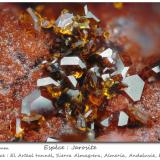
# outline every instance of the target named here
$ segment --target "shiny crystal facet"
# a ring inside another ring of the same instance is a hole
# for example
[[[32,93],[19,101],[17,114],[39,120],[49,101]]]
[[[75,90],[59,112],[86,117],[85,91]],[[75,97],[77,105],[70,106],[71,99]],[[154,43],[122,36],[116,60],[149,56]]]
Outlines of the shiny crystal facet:
[[[22,133],[23,129],[21,127],[21,120],[18,118],[16,118],[16,135],[18,135]]]
[[[65,13],[61,15],[60,14],[60,18],[59,16],[58,18],[55,23],[56,23],[58,27],[63,28],[67,26],[73,22],[72,19],[74,17],[73,14],[69,13]]]
[[[43,63],[41,64],[44,64],[49,63],[47,62],[49,61],[45,60],[41,62]]]
[[[74,87],[78,86],[77,85],[77,81],[75,77],[71,75],[72,76],[67,76],[69,80],[73,86]]]
[[[102,74],[101,76],[103,80],[104,81],[105,81],[110,78],[110,75],[108,74]]]
[[[127,77],[122,81],[125,85],[129,86],[128,87],[124,89],[124,90],[133,101],[139,101],[141,97],[145,82],[144,84],[144,82],[138,75],[134,75],[132,76]]]
[[[77,127],[80,128],[85,128],[86,127],[86,123],[84,117],[80,115],[79,116],[77,119]]]
[[[54,60],[52,60],[51,64],[53,64],[57,61],[56,57]]]
[[[84,10],[86,18],[92,18],[98,22],[100,21],[92,12],[88,11],[88,8],[86,4],[84,7]]]
[[[87,118],[92,112],[92,110],[90,110],[86,113],[85,113],[84,117]]]
[[[39,114],[37,113],[42,114],[40,113],[50,111],[54,108],[53,107],[51,100],[48,99],[42,96],[40,90],[37,89],[35,90],[30,94],[23,99],[22,102],[22,106],[21,113],[28,115],[29,115],[33,112]]]
[[[78,96],[79,96],[80,93],[79,90],[75,90],[69,89],[67,92],[67,93],[70,97],[75,98]]]
[[[89,69],[97,75],[95,76],[100,76],[99,69],[99,67],[97,66],[95,66]]]
[[[120,112],[118,122],[118,126],[124,126],[128,124],[129,117],[125,112],[121,111]]]
[[[79,57],[75,56],[76,57],[63,57],[60,62],[60,65],[64,66],[62,65],[66,66],[65,65],[67,66],[70,65],[68,66],[73,65],[78,66],[83,69],[87,67],[86,66]]]
[[[125,66],[122,61],[120,57],[118,55],[117,57],[116,64],[116,68],[117,70],[111,75],[114,75],[121,74],[123,78],[125,78],[129,69],[129,66]]]
[[[48,137],[46,142],[59,142],[59,140]]]
[[[93,122],[92,121],[90,129],[93,130],[95,129],[95,123]]]
[[[45,77],[47,78],[42,78],[37,80],[37,86],[40,87],[50,85],[54,85],[58,87],[60,84],[54,80],[50,77]]]
[[[101,121],[100,124],[105,127],[109,127],[111,119],[112,119],[112,116],[109,117]]]
[[[156,73],[160,73],[160,65],[156,66],[151,69]]]
[[[93,130],[89,130],[87,134],[88,141],[94,141],[95,139],[95,131]]]
[[[109,48],[105,50],[101,53],[100,54],[102,58],[107,58],[110,62],[111,63],[115,62],[114,61],[113,56],[113,50],[110,48]]]

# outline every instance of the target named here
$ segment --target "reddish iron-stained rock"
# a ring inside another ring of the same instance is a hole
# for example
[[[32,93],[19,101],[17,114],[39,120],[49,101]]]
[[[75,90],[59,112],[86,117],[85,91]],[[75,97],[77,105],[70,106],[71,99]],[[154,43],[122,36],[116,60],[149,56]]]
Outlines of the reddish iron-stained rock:
[[[41,77],[42,73],[40,69],[38,68],[38,64],[41,59],[49,54],[49,45],[47,35],[40,33],[34,31],[33,25],[31,20],[29,25],[25,26],[22,21],[21,23],[20,17],[24,11],[19,7],[15,5],[5,5],[1,6],[0,17],[0,54],[1,52],[0,62],[0,119],[2,122],[0,128],[0,135],[2,140],[6,141],[10,141],[14,135],[10,131],[11,125],[11,121],[17,116],[20,111],[21,104],[22,98],[28,94],[29,92],[33,90],[36,84],[37,78]]]
[[[49,53],[50,45],[52,41],[49,35],[42,32],[38,32],[34,30],[33,22],[30,16],[25,12],[23,7],[19,4],[0,4],[0,51],[1,55],[0,60],[0,128],[0,142],[12,141],[14,139],[15,121],[16,118],[20,112],[22,98],[27,95],[35,88],[37,79],[42,76],[42,72],[38,65],[42,60],[46,58]],[[131,56],[132,64],[129,74],[141,73],[145,67],[149,67],[159,60],[160,60],[159,48],[160,44],[159,24],[158,24],[160,17],[155,5],[151,4],[124,4],[124,8],[120,9],[114,8],[112,4],[89,4],[89,8],[101,19],[103,25],[110,32],[110,38],[113,46],[118,48],[118,50],[126,53]],[[145,87],[141,100],[134,104],[125,94],[121,94],[115,97],[106,104],[106,112],[114,113],[123,110],[128,112],[128,106],[132,105],[142,112],[150,116],[153,125],[145,125],[145,122],[137,127],[119,128],[115,126],[107,129],[103,129],[99,131],[97,141],[106,142],[158,142],[160,138],[160,81],[148,84],[147,81]],[[45,142],[48,137],[52,137],[66,141],[83,141],[86,137],[82,134],[75,131],[72,125],[67,123],[61,118],[55,116],[46,118],[40,125],[40,127],[29,128],[24,135],[24,141],[29,142]],[[83,6],[80,4],[64,4],[58,7],[61,4],[48,4],[41,14],[51,18],[57,17],[62,9],[66,8],[81,13],[83,12]]]

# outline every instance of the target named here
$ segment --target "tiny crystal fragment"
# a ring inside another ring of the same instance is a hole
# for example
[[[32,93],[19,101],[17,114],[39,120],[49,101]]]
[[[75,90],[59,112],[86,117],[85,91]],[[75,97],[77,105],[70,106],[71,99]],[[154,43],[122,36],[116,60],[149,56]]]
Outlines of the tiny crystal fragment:
[[[135,75],[127,77],[122,81],[125,85],[129,86],[123,90],[129,95],[129,97],[134,101],[139,101],[141,97],[143,90],[144,86],[144,82],[138,75]]]
[[[64,13],[61,15],[60,16],[56,21],[57,26],[61,28],[63,28],[67,26],[73,22],[72,20],[74,16],[72,15],[74,14],[68,13]]]
[[[123,78],[125,78],[129,69],[129,66],[125,66],[122,61],[120,57],[118,56],[117,55],[116,66],[117,70],[111,75],[114,75],[121,74]]]
[[[95,66],[89,69],[97,75],[95,76],[100,76],[99,69],[99,67],[97,66]]]
[[[58,87],[60,84],[54,80],[50,77],[46,77],[44,78],[38,79],[37,82],[37,87],[40,87],[50,85],[54,85]]]
[[[87,118],[92,112],[92,110],[90,110],[86,113],[85,113],[84,117]]]
[[[110,75],[108,74],[102,74],[101,76],[103,80],[104,81],[105,81],[110,78]]]
[[[129,116],[124,112],[122,111],[120,111],[118,122],[118,126],[126,126],[128,123]]]
[[[95,129],[95,123],[93,123],[95,122],[91,123],[91,125],[90,129],[93,130]]]
[[[160,65],[156,66],[151,69],[156,73],[160,73]]]
[[[48,137],[46,142],[59,142],[59,140]]]
[[[86,124],[85,120],[83,116],[79,115],[78,119],[77,120],[77,128],[83,131],[87,130],[86,129]]]
[[[67,93],[70,97],[74,98],[78,97],[80,93],[79,90],[75,90],[69,89],[67,92]]]
[[[75,56],[76,57],[63,57],[60,62],[60,65],[63,66],[68,66],[69,64],[69,66],[73,65],[74,67],[74,65],[77,66],[78,66],[83,69],[87,67],[86,66],[81,60],[79,57]]]
[[[47,19],[43,18],[41,21],[41,27],[44,28],[48,29],[52,27],[53,27],[54,21],[53,20],[49,21]]]
[[[54,64],[57,60],[57,58],[53,59],[55,60],[52,60],[51,64]]]
[[[109,48],[105,50],[101,53],[100,54],[102,58],[109,58],[107,59],[111,62],[109,63],[112,63],[114,62],[113,55],[113,50],[110,48]]]
[[[95,139],[95,131],[93,130],[89,130],[87,134],[88,141],[89,141],[93,142]]]
[[[49,61],[45,60],[41,62],[43,63],[41,64],[45,64]]]
[[[67,76],[73,86],[76,87],[77,85],[77,81],[74,76]]]
[[[25,130],[21,128],[21,120],[18,118],[16,118],[16,132],[15,137],[18,138],[22,138],[24,131]]]
[[[109,127],[111,119],[112,119],[112,115],[109,117],[108,117],[100,122],[101,125],[105,127]]]
[[[29,13],[32,18],[34,22],[34,26],[35,30],[39,31],[40,29],[40,25],[39,18],[35,13],[35,11],[31,8],[27,8],[27,12]]]
[[[84,10],[86,18],[92,18],[98,22],[100,22],[100,21],[92,12],[88,11],[88,8],[86,4],[84,7]]]

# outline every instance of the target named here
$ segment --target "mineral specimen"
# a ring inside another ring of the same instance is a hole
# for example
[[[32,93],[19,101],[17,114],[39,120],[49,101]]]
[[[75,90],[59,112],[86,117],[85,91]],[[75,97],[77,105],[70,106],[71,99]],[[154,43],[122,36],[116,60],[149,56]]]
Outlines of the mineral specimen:
[[[144,83],[142,79],[137,75],[131,75],[127,74],[130,66],[129,63],[125,63],[123,55],[121,55],[117,49],[107,43],[108,33],[102,29],[99,25],[100,20],[88,10],[87,6],[84,6],[85,16],[75,15],[67,10],[63,10],[57,20],[53,24],[53,20],[48,20],[42,17],[36,12],[30,9],[27,10],[33,18],[36,19],[35,26],[35,30],[39,24],[42,29],[46,29],[54,35],[53,40],[53,44],[50,57],[41,63],[41,67],[45,76],[37,80],[37,89],[23,99],[22,104],[22,111],[21,113],[26,115],[22,120],[27,122],[31,122],[40,118],[39,116],[47,116],[43,113],[49,113],[56,109],[57,116],[63,117],[68,122],[74,125],[77,131],[78,132],[85,133],[88,140],[90,141],[94,141],[96,134],[97,124],[101,124],[101,126],[106,128],[110,126],[112,119],[117,119],[117,127],[124,127],[128,126],[129,116],[125,111],[120,111],[118,117],[116,118],[117,114],[106,112],[102,113],[102,110],[107,107],[108,102],[121,93],[126,92],[130,98],[134,101],[140,100],[143,91]],[[102,114],[106,114],[105,119],[101,119]],[[47,142],[56,141],[49,138],[48,137]],[[132,113],[132,116],[137,116],[136,114]],[[41,94],[45,91],[44,95]]]

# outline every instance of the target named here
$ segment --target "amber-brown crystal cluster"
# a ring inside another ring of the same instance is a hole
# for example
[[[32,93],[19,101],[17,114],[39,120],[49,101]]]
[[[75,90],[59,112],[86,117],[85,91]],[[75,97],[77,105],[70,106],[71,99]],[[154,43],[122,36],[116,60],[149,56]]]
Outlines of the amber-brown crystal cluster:
[[[88,10],[87,5],[84,8],[84,15],[75,15],[64,9],[56,21],[51,20],[47,20],[47,18],[42,18],[40,15],[30,8],[27,10],[34,20],[34,25],[36,30],[43,30],[49,32],[53,35],[53,43],[50,56],[42,62],[41,66],[44,74],[42,78],[37,80],[37,89],[24,99],[22,105],[22,112],[25,117],[30,117],[27,121],[32,122],[31,117],[36,120],[40,119],[39,115],[46,116],[46,113],[52,112],[58,116],[60,116],[71,122],[77,129],[83,132],[89,133],[88,140],[93,140],[95,135],[94,131],[95,131],[97,124],[101,124],[106,127],[108,127],[113,116],[110,112],[104,114],[108,116],[104,121],[100,122],[101,116],[105,111],[109,100],[121,92],[126,93],[134,101],[138,101],[141,97],[144,85],[143,80],[137,75],[128,76],[129,65],[125,63],[123,57],[119,54],[117,49],[111,46],[109,42],[109,34],[100,27],[100,21],[93,13]],[[129,117],[127,113],[120,110],[117,125],[118,127],[127,126]],[[135,82],[133,87],[133,81]]]

